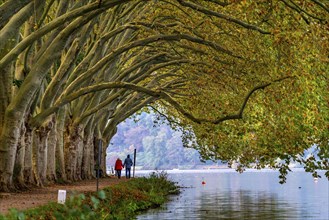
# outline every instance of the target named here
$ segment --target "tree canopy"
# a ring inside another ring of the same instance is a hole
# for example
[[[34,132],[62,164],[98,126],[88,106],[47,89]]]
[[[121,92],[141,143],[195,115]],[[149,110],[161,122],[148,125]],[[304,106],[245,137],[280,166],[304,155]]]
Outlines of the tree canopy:
[[[204,159],[219,159],[240,164],[240,169],[250,166],[279,168],[283,175],[287,172],[289,161],[295,160],[316,176],[316,169],[328,169],[328,120],[329,107],[328,80],[328,23],[329,5],[327,1],[311,0],[237,0],[213,0],[205,1],[183,0],[124,0],[80,1],[66,0],[28,1],[2,0],[0,4],[0,137],[0,190],[10,190],[16,186],[42,185],[57,180],[71,181],[93,177],[99,141],[103,142],[103,152],[115,133],[118,124],[146,106],[151,106],[184,129],[186,143],[199,150]],[[300,155],[312,145],[316,146],[316,157],[301,159]],[[100,165],[105,169],[105,154]],[[278,157],[286,162],[277,162]]]

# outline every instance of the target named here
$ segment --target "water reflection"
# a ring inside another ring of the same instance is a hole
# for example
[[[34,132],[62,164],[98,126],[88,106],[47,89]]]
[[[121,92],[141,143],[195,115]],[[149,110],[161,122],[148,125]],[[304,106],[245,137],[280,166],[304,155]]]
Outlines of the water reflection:
[[[297,216],[296,209],[292,207],[287,203],[283,202],[279,202],[277,198],[273,195],[269,195],[265,192],[255,195],[250,191],[241,191],[237,192],[226,192],[221,194],[217,194],[205,193],[199,198],[200,202],[200,207],[196,208],[196,213],[200,214],[195,218],[202,219],[283,219],[287,217]]]
[[[256,219],[268,220],[277,219],[283,220],[286,219],[298,219],[329,220],[329,197],[328,193],[329,188],[328,181],[324,178],[320,179],[315,183],[311,175],[303,172],[295,172],[290,175],[286,184],[282,185],[278,183],[278,173],[274,172],[248,172],[241,174],[233,172],[225,172],[221,171],[213,172],[201,171],[203,172],[183,173],[179,173],[169,174],[172,180],[179,182],[180,185],[185,187],[180,195],[171,197],[171,201],[163,205],[160,209],[150,210],[146,213],[138,216],[138,219],[157,219],[161,220],[169,219],[173,220],[188,219]],[[206,184],[202,184],[203,180]]]

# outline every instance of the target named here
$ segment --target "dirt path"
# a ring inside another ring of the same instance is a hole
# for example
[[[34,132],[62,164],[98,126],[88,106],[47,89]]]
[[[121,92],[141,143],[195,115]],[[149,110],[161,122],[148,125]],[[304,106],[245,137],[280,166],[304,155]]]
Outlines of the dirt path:
[[[96,180],[87,180],[83,181],[77,182],[69,185],[53,185],[41,188],[33,189],[29,191],[18,193],[0,193],[0,214],[6,214],[10,208],[15,208],[19,210],[22,210],[35,207],[46,204],[51,201],[57,201],[58,193],[59,189],[63,190],[67,190],[68,196],[74,192],[78,192],[80,193],[96,191]],[[114,177],[108,177],[99,180],[99,188],[101,189],[107,186],[120,183],[127,180],[124,178],[119,180]]]

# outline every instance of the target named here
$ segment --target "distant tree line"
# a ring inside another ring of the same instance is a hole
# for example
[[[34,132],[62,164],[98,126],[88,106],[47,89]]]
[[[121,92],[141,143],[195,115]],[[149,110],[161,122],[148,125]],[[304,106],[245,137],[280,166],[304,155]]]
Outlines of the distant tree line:
[[[192,148],[183,148],[182,131],[172,129],[167,123],[158,120],[157,116],[153,113],[146,113],[144,112],[128,119],[118,125],[118,130],[116,134],[112,139],[107,151],[107,167],[110,168],[118,157],[124,159],[129,153],[131,156],[136,148],[137,152],[137,157],[136,166],[142,169],[192,169],[204,166],[217,165],[222,164],[221,162],[203,161],[198,151]]]

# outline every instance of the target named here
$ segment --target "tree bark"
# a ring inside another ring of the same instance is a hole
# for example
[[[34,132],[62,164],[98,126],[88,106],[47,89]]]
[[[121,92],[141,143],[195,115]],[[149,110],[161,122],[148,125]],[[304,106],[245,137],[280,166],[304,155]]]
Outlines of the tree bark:
[[[79,153],[80,146],[83,142],[82,137],[82,128],[78,126],[73,126],[70,124],[67,129],[66,132],[64,145],[65,147],[64,154],[65,152],[65,164],[67,176],[68,181],[75,181],[78,179],[77,174],[77,168]]]
[[[47,180],[50,182],[54,182],[57,180],[56,173],[56,162],[55,158],[57,157],[56,153],[57,137],[57,125],[54,119],[51,123],[53,124],[53,126],[49,134],[48,140],[48,144],[47,155],[48,155],[47,160],[48,158],[47,165]],[[56,116],[52,116],[53,118]]]
[[[28,186],[37,184],[36,183],[34,177],[32,159],[32,130],[27,124],[26,126],[26,130],[24,140],[25,138],[25,148],[24,167],[24,181],[27,185]]]
[[[47,161],[47,156],[48,158],[47,152],[48,144],[47,140],[50,129],[46,127],[39,127],[41,128],[34,129],[33,132],[33,148],[32,146],[33,152],[33,163],[34,167],[33,172],[34,170],[34,176],[36,180],[37,185],[39,186],[43,186],[46,181]]]
[[[85,134],[84,139],[83,157],[82,164],[82,169],[81,176],[82,174],[82,179],[91,179],[93,175],[94,166],[93,159],[94,161],[93,154],[94,156],[93,149],[94,151],[93,142],[93,133],[88,132],[90,133]]]
[[[83,140],[84,134],[83,129],[81,129],[81,132],[78,139],[77,140],[77,155],[76,168],[76,176],[77,180],[81,180],[82,178],[82,166],[83,156],[83,152],[85,148]]]
[[[0,29],[8,22],[10,18],[20,10],[26,5],[31,2],[29,1],[31,0],[23,0],[19,1],[15,0],[10,0],[1,5],[0,10],[1,17],[0,22]]]
[[[0,159],[1,157],[0,166],[0,191],[10,191],[13,187],[13,173],[16,155],[18,138],[20,134],[20,126],[22,122],[22,117],[18,117],[22,114],[17,114],[17,110],[7,110],[5,120],[6,118],[0,138]]]
[[[56,170],[57,178],[62,180],[65,182],[67,181],[67,177],[65,168],[64,153],[64,146],[65,118],[66,109],[67,108],[63,107],[58,112],[56,120],[56,131],[57,135],[56,152],[57,157],[56,158],[56,165],[57,163]]]
[[[14,173],[15,184],[16,188],[20,189],[21,188],[25,188],[24,173],[24,167],[25,149],[26,145],[25,144],[25,135],[26,129],[24,125],[22,125],[20,136],[20,138],[18,142],[17,153],[15,162]]]

